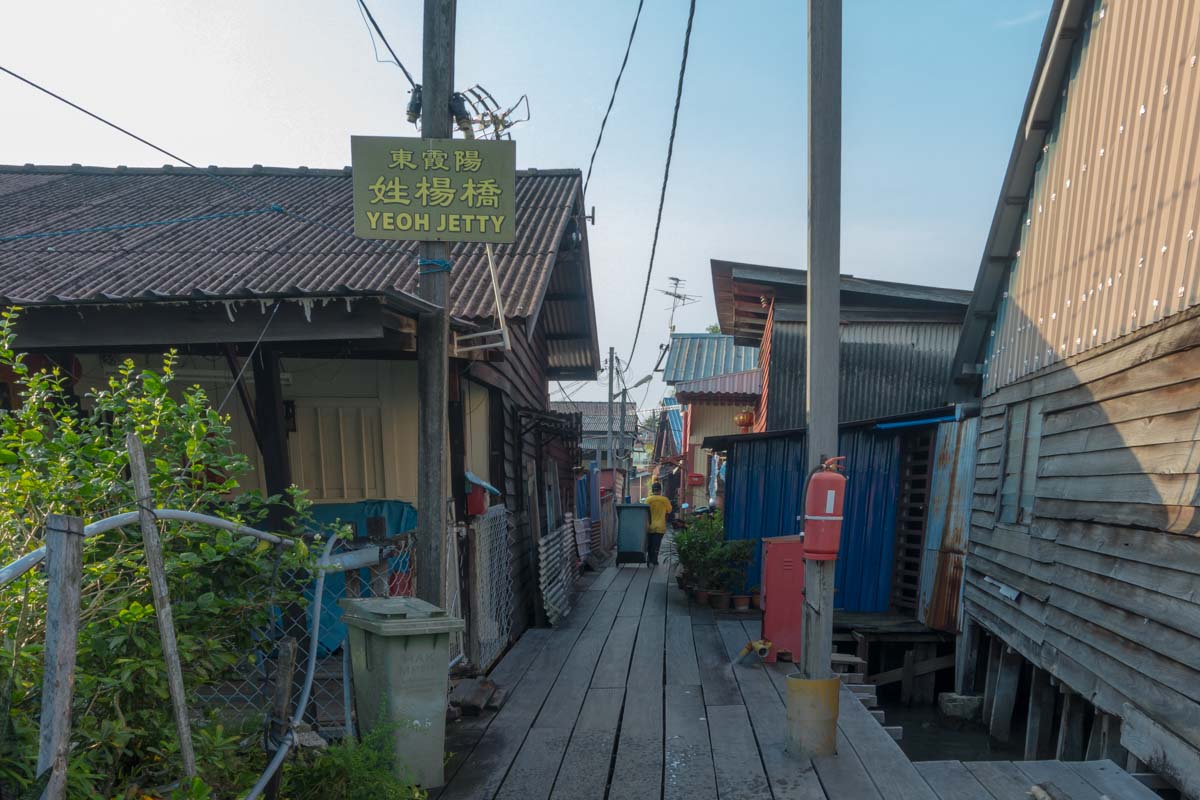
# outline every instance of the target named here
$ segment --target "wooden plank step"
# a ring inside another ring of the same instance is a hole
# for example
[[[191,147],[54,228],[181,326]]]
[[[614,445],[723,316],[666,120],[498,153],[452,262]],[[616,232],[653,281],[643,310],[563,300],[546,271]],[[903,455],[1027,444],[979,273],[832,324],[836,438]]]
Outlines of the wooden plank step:
[[[884,725],[885,723],[886,712],[882,709],[870,709],[870,712],[875,718],[880,725]]]
[[[839,676],[843,683],[850,684],[863,684],[865,680],[865,675],[861,672],[855,672],[853,673],[841,673]]]
[[[903,738],[903,730],[902,726],[882,726],[884,731],[895,741],[901,741]]]

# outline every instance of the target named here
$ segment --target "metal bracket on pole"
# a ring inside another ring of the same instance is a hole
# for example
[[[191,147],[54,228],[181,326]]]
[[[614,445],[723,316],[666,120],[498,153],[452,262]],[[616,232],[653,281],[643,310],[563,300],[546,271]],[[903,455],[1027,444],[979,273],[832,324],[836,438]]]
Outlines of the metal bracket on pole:
[[[455,334],[455,350],[460,354],[474,351],[499,349],[505,351],[509,351],[511,346],[504,307],[502,298],[491,243],[485,245],[489,271],[499,325],[498,329],[467,334]],[[484,341],[490,337],[499,337],[499,341]]]

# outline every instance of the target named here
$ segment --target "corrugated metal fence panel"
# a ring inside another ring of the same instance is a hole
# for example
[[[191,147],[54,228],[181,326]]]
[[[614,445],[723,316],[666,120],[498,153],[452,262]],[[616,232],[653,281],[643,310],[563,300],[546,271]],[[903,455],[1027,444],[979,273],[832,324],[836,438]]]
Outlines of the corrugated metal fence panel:
[[[906,322],[852,322],[841,326],[839,413],[841,421],[849,422],[911,412],[944,405],[947,401],[952,367],[961,327],[951,323]],[[769,430],[803,426],[805,415],[805,322],[776,322],[773,328],[769,398],[767,402],[767,423]]]
[[[959,632],[963,585],[963,561],[967,550],[979,423],[977,418],[939,424],[937,432],[932,487],[926,524],[925,545],[921,568],[918,619],[928,627],[949,632]]]
[[[866,612],[887,611],[895,531],[897,480],[899,465],[899,436],[863,428],[842,431],[839,440],[839,452],[847,456],[848,479],[841,553],[836,572],[836,608],[852,611]],[[726,468],[726,534],[728,539],[752,539],[795,534],[800,530],[796,517],[802,515],[805,480],[805,440],[802,434],[739,442],[732,446]],[[747,574],[751,587],[761,583],[761,546]]]
[[[839,438],[839,454],[846,456],[847,495],[845,500],[842,538],[835,577],[835,608],[858,612],[880,612],[888,610],[894,553],[899,471],[900,435],[890,432],[876,432],[869,429],[843,430]]]
[[[1200,80],[1195,38],[1186,34],[1200,27],[1200,0],[1159,3],[1135,0],[1110,0],[1095,4],[1078,39],[1055,121],[1050,130],[1026,208],[1020,243],[986,361],[985,394],[1030,374],[1200,303],[1200,261],[1196,257],[1195,233],[1200,224],[1200,205],[1196,201],[1195,177],[1200,171],[1200,149],[1193,145]]]

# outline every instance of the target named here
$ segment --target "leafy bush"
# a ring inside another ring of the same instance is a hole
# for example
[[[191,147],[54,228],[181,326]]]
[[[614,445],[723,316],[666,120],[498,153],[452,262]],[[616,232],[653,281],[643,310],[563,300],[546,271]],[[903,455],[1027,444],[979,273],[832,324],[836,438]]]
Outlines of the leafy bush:
[[[202,510],[251,525],[261,525],[269,502],[289,505],[296,525],[305,505],[302,497],[270,498],[240,493],[237,476],[250,468],[246,457],[236,452],[227,419],[216,412],[200,387],[181,388],[175,377],[176,354],[165,355],[160,369],[138,371],[131,360],[120,365],[105,386],[78,399],[72,395],[69,380],[59,367],[35,368],[13,348],[16,310],[0,313],[0,368],[22,388],[19,408],[0,414],[0,565],[39,547],[43,523],[49,513],[73,514],[91,522],[137,506],[128,473],[125,433],[134,431],[145,445],[154,502],[163,506]],[[88,540],[84,548],[82,601],[67,795],[73,798],[109,798],[135,787],[167,784],[181,775],[164,667],[139,528],[133,525]],[[276,549],[254,538],[175,522],[159,525],[186,686],[193,700],[199,687],[226,678],[235,664],[264,645],[254,637],[268,622],[271,607],[299,599],[298,592],[281,590],[279,577],[311,567],[306,547]],[[0,592],[0,798],[27,789],[34,777],[44,634],[45,580],[32,572]],[[209,784],[222,783],[226,755],[238,745],[215,718],[194,719],[195,737]]]
[[[724,530],[723,519],[719,511],[711,514],[693,517],[685,527],[674,534],[675,551],[682,567],[697,584],[704,588],[712,587],[718,578],[721,561],[720,551],[724,543]]]
[[[322,750],[304,751],[285,768],[283,796],[288,800],[361,800],[366,797],[375,800],[424,800],[428,794],[409,782],[396,779],[396,760],[392,737],[396,729],[396,724],[376,724],[363,738],[361,742],[345,741]]]

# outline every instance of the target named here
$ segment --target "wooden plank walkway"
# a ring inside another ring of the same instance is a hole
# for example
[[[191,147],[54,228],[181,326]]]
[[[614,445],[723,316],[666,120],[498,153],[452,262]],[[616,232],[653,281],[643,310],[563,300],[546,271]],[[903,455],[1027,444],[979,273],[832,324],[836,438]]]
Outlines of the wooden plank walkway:
[[[738,664],[737,651],[760,632],[759,622],[692,606],[669,579],[668,567],[610,567],[581,581],[572,613],[556,630],[529,630],[490,675],[509,695],[501,710],[448,725],[447,786],[430,794],[438,800],[633,800],[678,798],[692,800],[1027,800],[1032,785],[1047,782],[1069,800],[1145,800],[1156,795],[1111,762],[912,762],[848,689],[842,691],[837,755],[808,762],[786,754],[786,675],[790,665]]]

